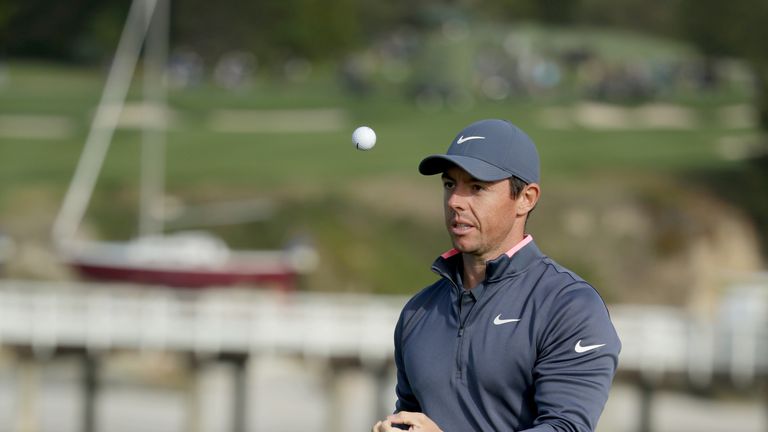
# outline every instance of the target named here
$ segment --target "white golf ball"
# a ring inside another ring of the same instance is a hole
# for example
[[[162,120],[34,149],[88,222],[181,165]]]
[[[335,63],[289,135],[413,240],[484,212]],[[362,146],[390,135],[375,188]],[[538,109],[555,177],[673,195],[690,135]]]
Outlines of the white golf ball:
[[[365,126],[361,126],[354,130],[352,137],[352,141],[355,146],[358,150],[369,150],[375,146],[376,140],[376,135],[374,131],[369,127]]]

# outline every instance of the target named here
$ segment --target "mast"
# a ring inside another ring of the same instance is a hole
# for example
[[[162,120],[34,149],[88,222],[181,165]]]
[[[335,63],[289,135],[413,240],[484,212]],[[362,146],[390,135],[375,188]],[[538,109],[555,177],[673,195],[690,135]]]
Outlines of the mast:
[[[157,0],[153,17],[149,10],[147,19],[151,21],[146,42],[144,58],[143,105],[143,121],[140,184],[139,235],[146,236],[161,234],[164,228],[163,224],[164,220],[165,158],[167,117],[166,63],[168,55],[169,0]]]
[[[157,0],[133,0],[118,45],[103,91],[82,152],[77,164],[73,178],[65,195],[62,206],[54,222],[52,230],[53,241],[56,246],[63,246],[72,241],[83,218],[123,108],[143,42],[146,37],[151,19],[157,4]]]

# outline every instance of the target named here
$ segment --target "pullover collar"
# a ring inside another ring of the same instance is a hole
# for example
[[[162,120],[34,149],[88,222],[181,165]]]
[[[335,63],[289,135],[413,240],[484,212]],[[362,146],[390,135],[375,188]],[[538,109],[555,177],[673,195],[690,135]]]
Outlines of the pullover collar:
[[[524,271],[533,263],[545,257],[536,245],[530,235],[526,235],[523,240],[509,251],[492,260],[487,261],[485,275],[484,284],[496,282],[513,276]],[[432,271],[452,282],[455,287],[462,288],[460,275],[463,267],[461,253],[453,248],[436,259],[432,266]]]

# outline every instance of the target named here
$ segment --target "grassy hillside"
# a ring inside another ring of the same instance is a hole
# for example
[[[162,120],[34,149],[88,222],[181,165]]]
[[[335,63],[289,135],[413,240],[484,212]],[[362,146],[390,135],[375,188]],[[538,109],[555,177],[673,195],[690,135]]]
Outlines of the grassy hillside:
[[[646,178],[675,182],[684,174],[739,169],[742,163],[734,155],[755,132],[749,121],[747,92],[730,89],[714,93],[683,92],[665,97],[661,106],[616,106],[586,102],[577,97],[550,94],[494,101],[478,99],[465,109],[421,109],[387,86],[366,97],[351,97],[341,91],[332,68],[316,67],[306,81],[286,81],[260,76],[246,89],[231,91],[209,84],[171,91],[167,157],[167,194],[188,205],[239,199],[272,198],[278,207],[271,219],[213,228],[235,248],[279,247],[294,235],[309,235],[321,253],[322,267],[308,279],[308,289],[410,292],[433,279],[427,268],[433,257],[449,246],[442,228],[438,179],[419,177],[415,167],[424,155],[443,151],[460,128],[474,120],[487,117],[508,118],[526,130],[539,145],[543,163],[544,199],[570,193],[604,192],[589,185],[610,184],[614,194],[641,188]],[[11,62],[0,84],[0,228],[21,239],[44,239],[77,162],[104,81],[105,71],[53,65]],[[86,230],[105,239],[126,239],[136,234],[140,133],[135,120],[141,85],[140,79],[134,83],[123,125],[116,133],[86,218]],[[362,123],[373,127],[378,135],[377,146],[370,152],[355,151],[350,142],[351,130]],[[531,225],[555,251],[557,239],[547,234],[560,231],[559,219],[542,217]],[[596,265],[583,256],[563,256],[560,260],[588,276]],[[612,126],[599,122],[614,116],[619,123]],[[671,115],[683,116],[679,124],[668,121]],[[556,202],[549,209],[560,212]]]

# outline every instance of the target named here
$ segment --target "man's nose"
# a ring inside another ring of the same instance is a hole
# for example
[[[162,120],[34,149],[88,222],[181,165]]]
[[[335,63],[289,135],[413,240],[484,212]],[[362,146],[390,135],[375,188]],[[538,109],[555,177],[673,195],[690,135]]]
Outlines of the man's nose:
[[[449,193],[446,199],[446,203],[449,208],[457,210],[461,210],[465,208],[466,204],[466,195],[461,193],[461,191],[457,188],[450,192]]]

